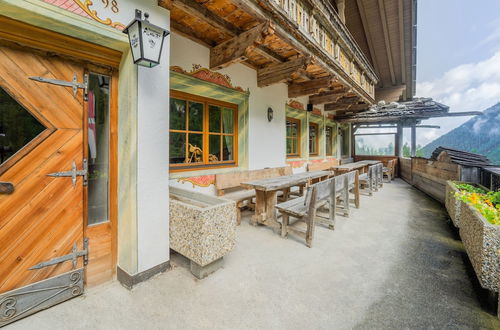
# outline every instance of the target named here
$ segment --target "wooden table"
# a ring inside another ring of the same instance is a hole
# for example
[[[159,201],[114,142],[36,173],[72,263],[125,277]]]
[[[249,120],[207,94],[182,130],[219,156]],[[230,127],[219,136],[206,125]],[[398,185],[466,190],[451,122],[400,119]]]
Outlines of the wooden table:
[[[371,165],[361,161],[360,162],[348,163],[349,164],[340,165],[333,167],[334,170],[336,174],[340,174],[352,171],[359,170],[360,174],[365,173],[366,169]]]
[[[247,189],[256,189],[256,201],[255,214],[252,218],[252,225],[263,224],[271,227],[276,231],[280,231],[281,225],[277,220],[276,211],[275,207],[277,203],[277,193],[278,191],[296,186],[310,183],[312,180],[326,178],[331,175],[331,171],[317,171],[313,172],[306,172],[287,176],[283,176],[241,183],[241,186]]]

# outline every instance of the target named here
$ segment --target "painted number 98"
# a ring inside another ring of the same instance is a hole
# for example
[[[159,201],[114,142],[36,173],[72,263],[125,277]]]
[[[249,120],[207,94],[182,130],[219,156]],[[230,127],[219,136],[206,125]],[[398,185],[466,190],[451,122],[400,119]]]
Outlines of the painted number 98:
[[[103,5],[104,3],[104,8],[108,8],[111,4],[111,9],[114,13],[118,13],[119,11],[118,4],[116,0],[108,1],[110,0],[102,0]]]

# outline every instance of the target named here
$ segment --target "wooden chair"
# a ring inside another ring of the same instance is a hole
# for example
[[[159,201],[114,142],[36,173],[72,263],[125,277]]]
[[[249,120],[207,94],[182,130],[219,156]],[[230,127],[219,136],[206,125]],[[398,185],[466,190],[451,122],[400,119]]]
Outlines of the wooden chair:
[[[376,167],[376,182],[377,182],[375,191],[376,190],[377,192],[379,187],[383,187],[383,163],[379,163],[375,165]]]
[[[387,167],[383,167],[383,177],[387,177],[389,184],[393,180],[394,176],[395,169],[395,165],[396,161],[393,159],[388,161]]]
[[[368,187],[369,195],[372,196],[374,190],[377,185],[376,181],[377,173],[377,165],[372,165],[368,167],[368,169],[367,173],[362,173],[364,174],[359,175],[359,179],[360,185],[366,186]]]
[[[353,194],[354,196],[353,202],[354,202],[356,208],[360,208],[360,189],[359,172],[357,169],[356,171],[352,171],[345,174],[343,175],[347,175],[348,178],[349,192]]]
[[[334,177],[317,183],[308,187],[305,196],[279,204],[276,207],[282,215],[282,229],[281,236],[286,237],[291,231],[305,239],[307,247],[311,247],[314,234],[315,225],[318,223],[322,224],[333,230],[335,225],[335,215],[337,204],[337,198],[342,197],[346,209],[348,210],[349,206],[348,183],[348,179],[345,175],[341,177]],[[328,204],[329,214],[327,217],[317,213],[317,209]],[[290,216],[299,220],[290,226],[289,220]],[[299,228],[298,226],[301,222],[305,222],[306,229]],[[342,190],[337,190],[337,182],[342,182],[341,187]]]

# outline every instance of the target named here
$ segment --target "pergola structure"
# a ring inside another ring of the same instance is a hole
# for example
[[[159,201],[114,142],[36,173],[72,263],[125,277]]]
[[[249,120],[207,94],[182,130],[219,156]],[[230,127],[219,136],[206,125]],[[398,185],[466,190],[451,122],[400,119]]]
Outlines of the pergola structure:
[[[403,132],[403,128],[407,127],[411,128],[411,155],[413,158],[416,154],[416,128],[440,128],[439,126],[429,125],[420,125],[423,120],[439,117],[473,116],[483,114],[479,111],[459,112],[449,112],[449,107],[445,105],[435,101],[430,98],[414,98],[413,100],[404,102],[395,102],[387,103],[382,101],[375,105],[371,106],[369,110],[360,112],[344,112],[335,117],[335,120],[341,123],[349,123],[353,125],[352,133],[353,135],[352,140],[354,144],[354,134],[358,128],[397,128],[395,148],[396,150],[396,156],[401,156]],[[380,133],[371,133],[375,135]]]

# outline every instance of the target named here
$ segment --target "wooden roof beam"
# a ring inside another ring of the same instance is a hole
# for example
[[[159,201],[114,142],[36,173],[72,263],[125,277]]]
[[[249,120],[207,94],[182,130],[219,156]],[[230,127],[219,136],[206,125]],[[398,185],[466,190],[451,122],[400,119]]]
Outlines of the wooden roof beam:
[[[370,31],[368,24],[368,20],[366,17],[366,13],[364,7],[363,0],[357,0],[357,3],[364,32],[365,32],[366,37],[371,59],[377,74],[380,75],[380,71],[379,69],[377,60],[372,39]],[[383,84],[382,80],[381,79],[379,84],[382,88]]]
[[[210,69],[221,69],[233,63],[245,61],[248,59],[250,51],[254,50],[257,44],[261,43],[268,35],[273,33],[269,22],[262,23],[249,30],[244,32],[237,36],[210,49]]]
[[[300,58],[289,61],[283,63],[275,64],[270,65],[257,71],[257,83],[258,87],[263,87],[271,85],[278,83],[285,82],[292,77],[292,75],[297,73],[301,71],[304,73],[310,61],[310,57],[300,57]]]
[[[386,12],[384,2],[384,0],[378,0],[378,4],[380,17],[382,25],[383,31],[384,40],[387,56],[390,72],[392,85],[396,85],[396,81],[394,69],[394,65],[393,61],[390,41],[388,29]]]
[[[332,77],[328,76],[328,77],[321,78],[299,83],[293,83],[288,86],[288,97],[290,98],[308,95],[314,94],[318,93],[318,90],[322,88],[327,88],[331,85],[332,81]]]
[[[398,0],[398,9],[399,31],[400,52],[401,70],[401,84],[405,84],[406,82],[406,69],[405,50],[404,29],[404,20],[403,11],[404,13],[403,4],[403,0]]]
[[[223,18],[217,15],[201,4],[193,0],[177,0],[173,1],[159,0],[159,5],[166,8],[171,1],[171,5],[198,19],[208,23],[215,28],[233,37],[237,36],[244,32],[244,31]],[[277,63],[287,60],[270,49],[262,45],[258,45],[255,49],[256,52],[270,60]],[[198,38],[196,38],[198,42],[206,45],[206,42]],[[187,30],[181,28],[178,22],[176,30]],[[186,35],[185,31],[183,35]]]
[[[348,89],[341,89],[341,90],[325,92],[320,94],[315,95],[311,95],[309,98],[309,103],[316,104],[336,103],[340,98],[346,95],[349,91]]]

